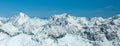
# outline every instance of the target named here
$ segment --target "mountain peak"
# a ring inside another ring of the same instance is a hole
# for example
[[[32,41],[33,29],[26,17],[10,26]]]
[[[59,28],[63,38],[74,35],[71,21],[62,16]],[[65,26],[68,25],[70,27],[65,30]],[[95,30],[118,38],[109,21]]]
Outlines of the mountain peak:
[[[64,14],[58,14],[51,17],[55,18],[66,18],[70,16],[66,13],[62,13]]]
[[[17,25],[20,25],[26,22],[29,18],[30,17],[25,14],[26,13],[20,12],[18,15],[10,18],[10,22],[11,22]]]
[[[71,16],[66,13],[64,13],[62,14],[55,15],[50,17],[50,19],[54,20],[59,19],[65,19]]]
[[[18,13],[22,16],[26,15],[22,12]]]
[[[19,13],[19,17],[28,17],[25,13],[21,12]]]
[[[112,19],[119,19],[120,18],[120,14],[117,15],[112,17]]]

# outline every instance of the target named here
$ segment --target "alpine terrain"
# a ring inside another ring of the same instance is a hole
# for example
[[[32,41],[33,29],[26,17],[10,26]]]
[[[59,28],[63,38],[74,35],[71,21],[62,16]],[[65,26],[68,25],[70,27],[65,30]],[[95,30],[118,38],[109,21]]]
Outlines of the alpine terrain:
[[[63,13],[65,14],[56,15],[52,16],[47,19],[41,19],[36,17],[32,18],[21,12],[19,15],[14,16],[10,18],[0,17],[0,46],[120,46],[120,15],[114,16],[109,18],[95,17],[91,18],[81,17],[70,16],[69,14]]]

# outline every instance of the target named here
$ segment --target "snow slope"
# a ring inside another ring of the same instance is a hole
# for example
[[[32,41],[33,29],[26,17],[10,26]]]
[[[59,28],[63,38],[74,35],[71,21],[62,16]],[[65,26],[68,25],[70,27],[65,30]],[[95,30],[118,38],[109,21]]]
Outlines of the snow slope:
[[[36,17],[32,18],[31,18],[25,14],[21,12],[20,13],[18,16],[14,16],[10,18],[8,18],[0,17],[0,46],[120,46],[120,15],[115,16],[108,18],[96,17],[90,18],[80,17],[70,16],[70,15],[65,13],[63,14],[51,16],[50,18],[46,19],[41,19]]]

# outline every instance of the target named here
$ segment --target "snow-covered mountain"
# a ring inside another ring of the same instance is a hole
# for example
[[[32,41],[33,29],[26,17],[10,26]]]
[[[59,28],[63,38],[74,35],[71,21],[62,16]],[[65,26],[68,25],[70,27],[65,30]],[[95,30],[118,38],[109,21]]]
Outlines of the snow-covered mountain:
[[[0,17],[0,46],[120,46],[120,15],[115,16],[108,18],[104,19],[106,18],[98,17],[90,18],[80,17],[70,16],[70,15],[65,13],[63,14],[51,16],[50,18],[46,19],[41,19],[36,17],[32,18],[21,12],[18,16],[14,16],[10,18],[8,18]]]

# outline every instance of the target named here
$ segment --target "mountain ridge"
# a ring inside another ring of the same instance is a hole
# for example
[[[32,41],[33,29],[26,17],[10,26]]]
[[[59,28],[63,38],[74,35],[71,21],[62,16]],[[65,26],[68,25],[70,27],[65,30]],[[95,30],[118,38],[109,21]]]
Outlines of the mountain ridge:
[[[6,46],[17,46],[15,45],[20,46],[104,46],[102,45],[109,46],[119,46],[120,44],[120,15],[115,16],[108,18],[96,17],[90,18],[82,17],[78,17],[72,16],[66,13],[58,15],[52,16],[51,17],[47,19],[33,18],[32,18],[28,16],[24,13],[20,12],[21,13],[17,16],[16,16],[9,18],[0,18],[0,33],[2,38],[0,40],[0,46],[5,46],[5,44],[7,44]],[[17,43],[11,44],[12,41]],[[17,41],[18,39],[18,43]],[[8,39],[9,38],[11,39]]]

